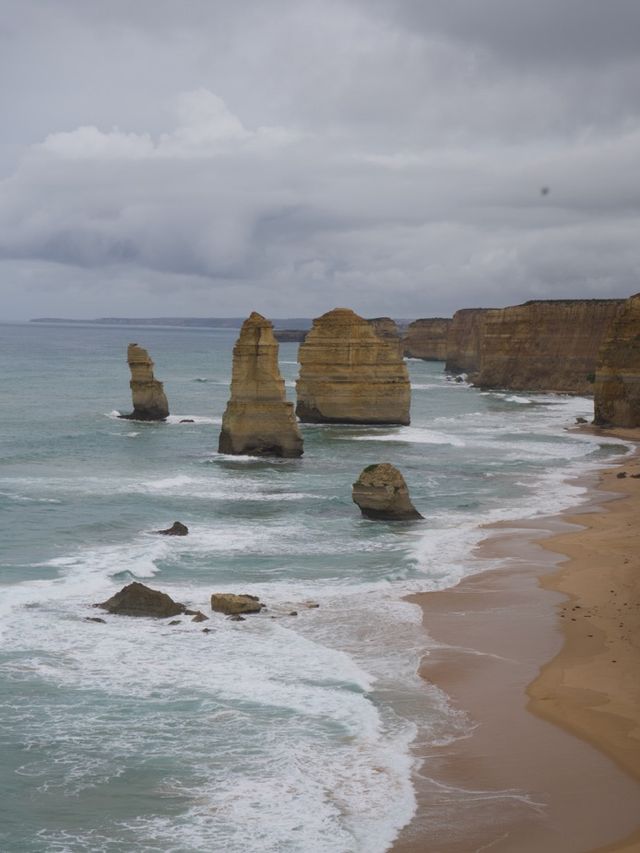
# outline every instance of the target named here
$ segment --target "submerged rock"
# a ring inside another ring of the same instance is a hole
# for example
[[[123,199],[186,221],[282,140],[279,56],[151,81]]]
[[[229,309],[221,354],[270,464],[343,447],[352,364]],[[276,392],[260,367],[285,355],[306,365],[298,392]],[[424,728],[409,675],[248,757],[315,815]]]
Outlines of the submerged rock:
[[[210,620],[208,619],[210,618],[200,611],[197,611],[193,617],[191,621],[194,622],[198,623]]]
[[[153,371],[154,364],[146,350],[134,342],[128,345],[127,358],[131,373],[130,387],[132,392],[133,410],[130,415],[121,415],[121,417],[128,419],[152,421],[163,421],[169,416],[169,408],[162,382],[155,379]]]
[[[233,351],[231,394],[223,418],[218,451],[227,454],[266,455],[281,457],[300,457],[303,452],[303,441],[294,415],[293,404],[286,401],[284,382],[281,376],[278,363],[278,344],[274,336],[272,323],[254,311],[243,324]]]
[[[120,615],[162,618],[172,617],[184,613],[186,607],[182,604],[174,601],[170,596],[164,593],[150,588],[138,582],[132,582],[106,601],[95,606],[114,614]]]
[[[413,505],[410,499],[406,482],[398,469],[387,463],[369,465],[361,473],[357,481],[353,484],[352,499],[359,507],[364,517],[376,520],[411,520],[424,518]]]
[[[257,597],[245,594],[220,593],[211,595],[211,609],[216,612],[220,612],[229,615],[233,616],[246,613],[256,613],[261,611],[265,606]]]
[[[188,527],[179,521],[175,521],[171,527],[166,529],[154,531],[158,534],[170,536],[184,536],[188,535]]]

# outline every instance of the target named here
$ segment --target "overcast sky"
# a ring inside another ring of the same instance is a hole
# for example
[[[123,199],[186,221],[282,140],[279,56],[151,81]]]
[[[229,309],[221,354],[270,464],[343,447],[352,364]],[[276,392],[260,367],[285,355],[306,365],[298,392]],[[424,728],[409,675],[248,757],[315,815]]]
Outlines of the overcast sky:
[[[269,316],[312,316],[342,304],[368,316],[417,317],[447,315],[462,307],[509,305],[530,298],[627,296],[640,288],[640,2],[633,0],[137,0],[0,0],[0,319],[15,320],[38,316],[237,316],[258,310]]]

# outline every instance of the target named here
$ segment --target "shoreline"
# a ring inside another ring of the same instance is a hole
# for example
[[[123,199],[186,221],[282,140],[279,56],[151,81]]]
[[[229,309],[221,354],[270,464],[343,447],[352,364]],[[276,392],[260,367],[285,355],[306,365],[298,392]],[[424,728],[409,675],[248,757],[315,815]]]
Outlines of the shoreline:
[[[593,492],[589,501],[556,517],[498,524],[474,551],[478,558],[500,560],[500,567],[467,577],[451,589],[416,594],[407,599],[422,606],[423,625],[434,645],[422,659],[419,675],[442,690],[455,710],[466,714],[473,727],[470,735],[447,745],[415,744],[414,754],[422,763],[414,775],[418,811],[390,849],[395,853],[469,853],[491,849],[492,853],[586,853],[590,851],[640,851],[640,703],[636,674],[640,669],[640,596],[638,589],[640,550],[637,546],[637,520],[640,516],[640,478],[616,478],[618,473],[640,474],[640,456],[637,450],[613,466],[579,478]],[[600,433],[638,442],[638,430]]]

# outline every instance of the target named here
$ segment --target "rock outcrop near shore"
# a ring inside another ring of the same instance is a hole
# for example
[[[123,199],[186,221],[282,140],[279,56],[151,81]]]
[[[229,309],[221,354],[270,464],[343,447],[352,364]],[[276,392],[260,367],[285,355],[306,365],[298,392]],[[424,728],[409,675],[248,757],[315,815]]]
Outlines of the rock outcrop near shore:
[[[425,318],[416,320],[409,324],[403,343],[404,356],[435,361],[445,361],[447,357],[448,335],[452,322],[451,318]]]
[[[216,612],[220,612],[227,615],[238,615],[250,613],[259,613],[265,606],[257,597],[246,594],[220,593],[215,593],[211,595],[211,609]]]
[[[296,413],[302,422],[317,423],[410,424],[410,386],[407,368],[402,359],[398,342],[382,338],[369,322],[349,309],[337,308],[314,320],[313,326],[299,350],[300,374],[297,383],[297,404]]]
[[[278,363],[278,344],[274,336],[272,323],[254,311],[243,324],[233,352],[231,396],[224,413],[219,441],[219,453],[284,457],[300,457],[303,452],[303,441],[294,415],[293,404],[286,401],[284,381],[281,376]]]
[[[147,421],[161,421],[166,419],[169,414],[168,402],[161,382],[155,379],[153,371],[154,364],[147,351],[136,343],[132,343],[128,346],[127,359],[131,373],[130,387],[132,392],[133,410],[130,415],[121,415],[122,418]]]
[[[640,427],[640,293],[632,296],[624,303],[620,312],[611,325],[599,353],[595,379],[594,402],[594,424],[599,425],[610,425],[624,427]]]
[[[132,582],[106,601],[95,606],[114,614],[141,617],[165,618],[182,614],[186,611],[185,605],[174,601],[170,596],[160,591],[154,590],[138,582]]]
[[[481,308],[469,308],[456,311],[449,327],[447,339],[445,371],[452,373],[459,374],[465,373],[471,378],[480,369],[480,351],[484,318],[489,309]]]
[[[472,380],[478,387],[576,394],[592,394],[599,348],[612,322],[620,310],[624,300],[612,299],[556,300],[530,301],[523,304],[502,309],[491,309],[485,313],[481,328],[480,371]]]
[[[400,521],[422,519],[422,515],[416,510],[411,501],[406,483],[400,471],[388,462],[367,466],[361,473],[352,488],[352,499],[359,507],[363,516],[373,520]]]

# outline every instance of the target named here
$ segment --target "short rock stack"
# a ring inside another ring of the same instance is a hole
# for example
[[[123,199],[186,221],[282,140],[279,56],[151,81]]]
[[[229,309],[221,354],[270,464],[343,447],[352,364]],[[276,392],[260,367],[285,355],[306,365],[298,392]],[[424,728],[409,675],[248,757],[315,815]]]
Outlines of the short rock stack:
[[[360,474],[357,481],[353,484],[352,499],[359,507],[364,517],[374,520],[399,521],[422,519],[422,515],[416,510],[411,501],[406,483],[400,471],[389,463],[372,464],[365,468]]]

